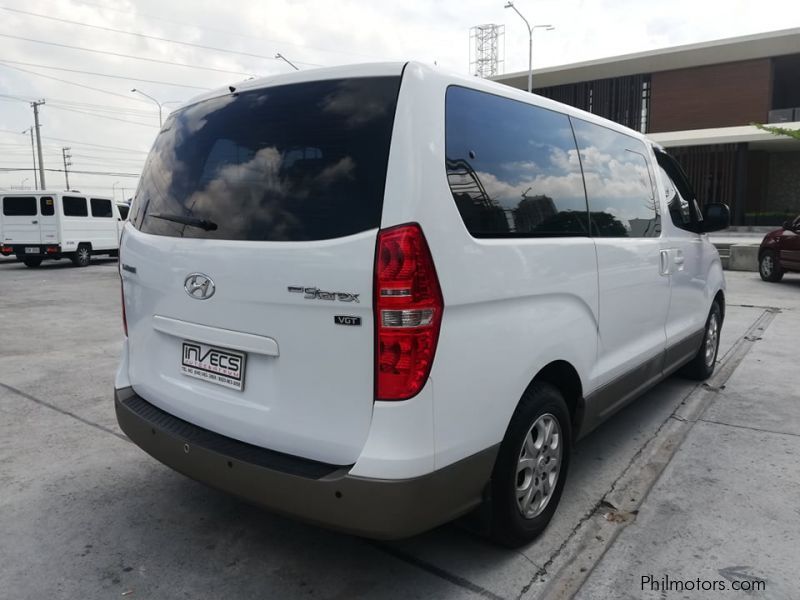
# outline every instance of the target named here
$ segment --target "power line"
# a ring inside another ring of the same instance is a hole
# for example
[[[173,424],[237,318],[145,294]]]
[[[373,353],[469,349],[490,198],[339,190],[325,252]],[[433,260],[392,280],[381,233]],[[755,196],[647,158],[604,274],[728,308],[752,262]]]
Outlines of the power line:
[[[194,43],[129,31],[98,25],[93,25],[76,21],[31,12],[13,8],[0,6],[0,10],[4,10],[20,14],[66,23],[73,25],[127,35],[169,43],[219,52],[274,61],[276,57],[244,52],[236,51],[224,48],[215,47]],[[319,67],[324,65],[298,61],[306,65]]]
[[[2,67],[30,74],[36,76],[83,88],[98,92],[123,98],[127,100],[143,103],[147,103],[147,101],[135,98],[114,92],[75,82],[32,71],[18,67],[0,63],[0,67]]]
[[[87,116],[91,116],[93,118],[99,118],[143,126],[153,128],[158,128],[155,124],[149,123],[151,124],[105,115],[86,111],[78,109],[53,105],[49,105],[50,107],[59,110],[66,111]]]
[[[82,70],[31,63],[4,59],[0,59],[0,63],[25,66],[38,68],[42,68],[101,77],[118,79],[164,85],[194,89],[208,92],[211,88],[202,87],[157,80],[152,80],[136,78]]]
[[[71,170],[70,172],[74,174],[95,175],[119,177],[129,177],[138,178],[142,175],[129,173],[113,172],[85,171]],[[34,171],[34,169],[30,167],[23,168],[19,167],[0,167],[0,172]],[[52,172],[63,173],[64,169],[56,169],[48,168],[43,171]]]
[[[101,50],[47,41],[0,33],[0,37],[2,37],[34,43],[47,45],[87,52],[149,62],[181,67],[230,74],[241,75],[247,77],[253,76],[253,74],[239,71],[233,71],[212,67],[208,67],[159,59],[138,56],[110,51]]]
[[[100,111],[124,114],[131,116],[138,116],[153,117],[153,110],[137,109],[115,105],[90,103],[66,100],[55,98],[48,98],[49,105],[62,105],[70,107],[89,109],[93,111]],[[27,103],[31,102],[35,98],[29,97],[0,93],[0,100],[5,101],[19,101]]]
[[[148,154],[148,151],[131,149],[115,146],[104,145],[89,143],[71,139],[52,137],[47,136],[43,139],[54,140],[60,142],[66,142],[79,145],[88,146],[109,150],[144,154]],[[20,135],[20,132],[4,129],[0,129],[0,132],[9,134]]]
[[[325,48],[281,40],[271,39],[223,29],[206,27],[194,24],[166,18],[140,12],[121,9],[104,5],[79,0],[80,5],[81,4],[119,13],[135,15],[147,19],[170,23],[189,28],[218,33],[233,37],[256,40],[262,43],[267,42],[280,46],[292,46],[308,50],[314,50],[324,52],[330,52],[365,58],[372,60],[377,60],[374,55],[329,48]],[[390,59],[398,61],[402,59]]]

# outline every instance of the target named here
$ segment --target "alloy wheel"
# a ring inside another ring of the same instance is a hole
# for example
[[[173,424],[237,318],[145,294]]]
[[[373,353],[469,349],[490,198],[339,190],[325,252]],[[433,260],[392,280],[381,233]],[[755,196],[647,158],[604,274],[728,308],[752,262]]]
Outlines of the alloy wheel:
[[[562,462],[563,448],[563,438],[559,422],[552,414],[546,413],[536,419],[524,439],[518,460],[516,482],[516,495],[518,508],[524,518],[531,519],[542,513],[552,497],[557,484]]]

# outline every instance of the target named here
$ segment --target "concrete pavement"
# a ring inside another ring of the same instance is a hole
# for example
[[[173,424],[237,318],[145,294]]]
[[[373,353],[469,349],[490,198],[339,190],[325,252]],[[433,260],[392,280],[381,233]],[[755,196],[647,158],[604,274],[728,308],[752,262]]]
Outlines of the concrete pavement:
[[[746,406],[749,393],[762,400],[753,374],[726,383],[725,394],[740,386],[739,409],[730,414],[715,414],[714,392],[672,377],[615,416],[578,444],[562,502],[550,527],[539,540],[517,552],[496,548],[458,525],[449,525],[400,543],[375,543],[326,531],[266,513],[185,478],[158,464],[126,440],[116,427],[110,393],[121,339],[116,261],[97,262],[85,270],[55,263],[32,271],[17,263],[0,264],[0,545],[0,588],[12,598],[349,598],[535,598],[563,588],[569,564],[587,564],[580,578],[584,597],[641,597],[637,590],[623,591],[622,575],[637,574],[623,562],[609,563],[617,553],[645,552],[623,546],[626,536],[648,525],[647,511],[669,473],[688,477],[687,467],[673,468],[701,428],[741,428],[738,420],[758,418],[759,427],[766,430],[797,421],[791,410],[778,419],[769,411]],[[737,375],[766,344],[756,338],[773,334],[780,320],[800,303],[800,277],[787,276],[783,284],[763,284],[755,273],[730,273],[729,307],[722,337],[720,373]],[[691,536],[705,503],[690,485],[684,491],[692,525],[684,535]],[[739,563],[727,556],[713,565],[720,569],[746,565],[778,582],[780,577],[761,563]],[[612,543],[594,555],[584,536],[598,521],[603,543]],[[770,460],[787,468],[791,458],[772,459],[747,446],[744,455],[759,464]],[[778,369],[792,359],[781,346],[768,360]],[[725,547],[745,548],[730,531],[719,530]],[[706,452],[689,456],[716,470],[709,447],[700,445]],[[795,493],[789,482],[769,487],[776,496]],[[694,411],[678,419],[687,405],[708,410],[693,421]],[[735,449],[734,441],[718,439],[724,457]],[[732,486],[731,471],[722,469],[715,478]],[[622,490],[644,489],[641,496],[618,497]],[[651,571],[658,574],[662,558],[653,554]],[[797,387],[797,375],[789,372],[782,381]],[[789,309],[777,315],[763,307],[776,305]],[[683,432],[683,444],[669,445]]]
[[[793,304],[788,301],[722,388],[714,392],[714,398],[694,421],[683,443],[643,503],[634,521],[626,525],[576,596],[581,599],[656,598],[707,598],[754,597],[789,600],[798,597],[797,571],[800,536],[800,380],[797,370],[800,327],[800,296],[796,295]],[[677,591],[682,580],[718,583],[713,590]],[[676,583],[670,592],[663,592],[666,575]],[[751,588],[749,593],[733,590],[734,583]],[[798,295],[800,288],[794,281],[790,288]]]

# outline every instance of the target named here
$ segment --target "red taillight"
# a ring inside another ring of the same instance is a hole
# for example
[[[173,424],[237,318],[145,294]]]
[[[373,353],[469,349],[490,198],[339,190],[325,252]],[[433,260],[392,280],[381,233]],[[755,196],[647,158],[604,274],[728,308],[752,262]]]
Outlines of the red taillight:
[[[49,254],[56,254],[60,252],[60,250],[59,246],[47,246],[46,249],[46,253]]]
[[[376,400],[403,400],[413,397],[422,389],[429,375],[435,353],[444,304],[432,257],[419,224],[407,224],[379,231],[377,242],[374,279],[376,346]]]

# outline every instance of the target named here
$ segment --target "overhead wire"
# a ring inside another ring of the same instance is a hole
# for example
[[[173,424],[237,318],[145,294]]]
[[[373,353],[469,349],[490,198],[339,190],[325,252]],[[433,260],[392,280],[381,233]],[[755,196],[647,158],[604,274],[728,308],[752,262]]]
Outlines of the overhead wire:
[[[78,26],[100,30],[147,39],[218,52],[251,57],[273,61],[279,60],[272,56],[258,54],[233,50],[178,40],[136,32],[129,31],[110,27],[90,24],[33,12],[4,6],[0,6],[0,10],[2,10],[70,24]],[[319,67],[323,65],[301,61],[293,61],[301,64]]]
[[[137,11],[126,10],[101,4],[77,0],[78,4],[99,8],[103,10],[112,11],[124,14],[133,15],[147,19],[152,20],[175,24],[183,27],[222,34],[233,37],[256,40],[262,43],[267,42],[280,46],[291,46],[307,50],[348,55],[373,60],[401,60],[399,59],[393,59],[377,58],[373,55],[337,49],[314,46],[281,40],[266,38],[262,36],[250,35],[240,32],[236,32],[228,30],[198,25],[186,22],[145,13]]]
[[[4,64],[19,65],[30,67],[48,69],[66,72],[109,78],[148,83],[193,89],[204,91],[209,91],[211,88],[171,82],[130,77],[109,74],[55,66],[4,59],[0,59],[0,63]]]
[[[76,50],[98,54],[119,57],[129,59],[162,64],[179,67],[210,71],[229,74],[240,75],[247,77],[255,76],[253,73],[238,71],[234,71],[212,67],[196,65],[147,57],[138,56],[110,51],[95,49],[36,39],[13,35],[4,33],[0,33],[0,37],[14,39],[34,43]]]
[[[150,104],[149,101],[107,90],[63,79],[22,68],[0,63],[0,67],[2,67],[26,73],[40,77],[83,88],[98,92],[123,98],[127,100],[146,104]]]

